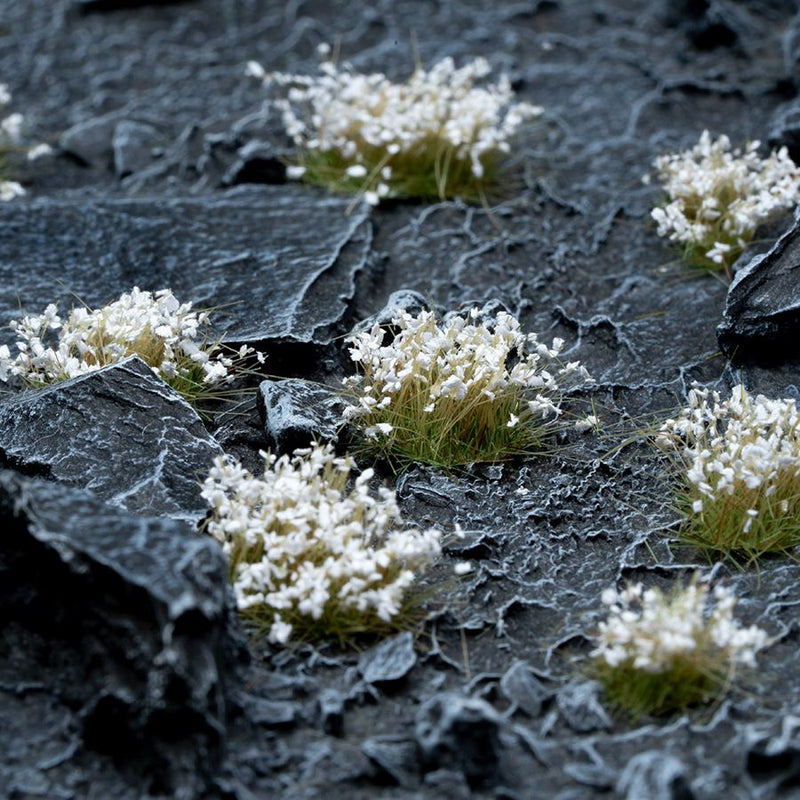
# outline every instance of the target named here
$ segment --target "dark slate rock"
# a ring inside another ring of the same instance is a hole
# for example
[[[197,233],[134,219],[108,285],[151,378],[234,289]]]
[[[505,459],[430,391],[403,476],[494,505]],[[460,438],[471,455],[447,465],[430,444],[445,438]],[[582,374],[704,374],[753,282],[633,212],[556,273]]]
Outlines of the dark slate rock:
[[[795,99],[780,106],[772,116],[768,139],[770,147],[787,147],[789,153],[795,163],[800,162],[800,100]]]
[[[199,481],[221,449],[206,431],[195,410],[135,356],[92,373],[41,389],[22,392],[0,403],[0,461],[24,472],[42,475],[64,484],[90,490],[100,498],[135,513],[164,515],[195,520],[205,513],[206,507],[200,495]]]
[[[365,755],[380,768],[381,772],[387,774],[399,785],[404,788],[415,788],[419,782],[419,765],[417,748],[414,740],[393,736],[371,736],[362,743],[362,750]]]
[[[363,653],[359,659],[358,669],[366,683],[381,683],[398,681],[405,677],[417,663],[417,656],[414,650],[413,635],[409,632],[403,632],[384,641]]]
[[[253,140],[237,150],[237,158],[222,178],[223,185],[235,185],[251,183],[266,184],[286,184],[286,168],[285,161],[290,154],[287,150],[277,147],[269,141]]]
[[[254,698],[248,706],[249,717],[256,724],[267,727],[292,727],[298,715],[300,708],[298,704],[290,701],[274,700],[269,700],[261,698]]]
[[[342,423],[342,414],[346,405],[340,393],[327,386],[302,379],[287,379],[283,380],[266,380],[261,383],[257,397],[258,409],[264,424],[264,431],[270,448],[276,453],[288,453],[299,447],[306,447],[313,441],[340,443],[342,445],[350,438]]]
[[[493,707],[483,700],[446,692],[434,695],[420,707],[415,719],[415,736],[426,769],[455,768],[463,773],[470,784],[478,784],[493,781],[498,775],[500,747],[499,735],[501,719]]]
[[[661,751],[651,750],[640,753],[630,760],[620,776],[616,789],[619,796],[625,800],[641,800],[646,797],[650,800],[692,800],[694,795],[688,783],[686,766],[676,758]]]
[[[14,337],[4,324],[19,316],[19,307],[36,314],[57,298],[74,305],[74,294],[91,307],[101,306],[133,286],[153,290],[169,287],[180,300],[222,309],[216,318],[218,332],[238,341],[276,340],[308,343],[328,339],[327,329],[339,322],[354,291],[354,276],[362,268],[369,239],[368,211],[359,208],[346,216],[347,200],[296,186],[272,187],[238,187],[215,197],[180,199],[97,200],[79,204],[50,200],[0,204],[0,296],[3,300],[0,316],[1,343],[13,344]]]
[[[439,800],[469,800],[472,794],[469,784],[462,772],[449,769],[438,769],[425,775],[424,782],[426,789],[430,791],[431,795]]]
[[[619,776],[617,772],[602,764],[596,764],[574,763],[569,763],[564,766],[564,773],[576,781],[586,786],[604,790],[612,789],[618,781]]]
[[[144,123],[128,120],[123,120],[115,127],[112,140],[113,157],[115,171],[118,177],[125,177],[146,167],[152,161],[152,148],[158,138],[158,132],[154,126]]]
[[[691,42],[700,50],[706,50],[734,45],[738,42],[743,31],[747,30],[747,21],[733,4],[720,0],[667,0],[666,4],[667,12],[666,16],[669,24],[678,25],[684,29]]]
[[[344,721],[345,697],[343,693],[333,688],[328,688],[320,692],[317,702],[320,722],[325,733],[330,735],[339,737],[344,734]]]
[[[598,696],[601,686],[595,681],[572,682],[561,689],[556,696],[556,704],[568,726],[573,730],[581,733],[611,728],[611,720],[599,701]]]
[[[234,652],[226,632],[230,612],[226,584],[226,566],[216,543],[180,521],[139,517],[105,504],[88,493],[6,471],[0,471],[0,517],[4,531],[0,555],[0,613],[5,637],[0,662],[5,702],[0,707],[0,740],[4,753],[10,753],[9,733],[15,735],[14,756],[5,763],[18,776],[35,762],[51,777],[76,748],[107,754],[120,764],[132,761],[137,765],[126,791],[138,785],[138,796],[146,796],[156,786],[171,797],[197,797],[222,755],[229,698],[227,686]],[[73,739],[59,758],[37,759],[43,724],[54,741]],[[31,677],[35,677],[37,689],[29,699]],[[52,717],[54,708],[62,718],[57,725]],[[130,796],[121,792],[106,796]]]
[[[797,337],[800,330],[800,221],[796,220],[794,226],[776,242],[766,255],[756,257],[736,274],[729,288],[722,322],[717,329],[718,340],[725,354],[738,361],[758,360],[762,363],[796,359],[800,354]]]
[[[766,735],[757,736],[748,749],[747,758],[747,771],[760,781],[768,781],[781,788],[797,787],[800,783],[800,718],[793,715],[782,719],[780,733],[774,736]]]
[[[538,717],[541,713],[543,704],[553,695],[532,672],[526,663],[518,660],[501,678],[500,687],[505,697],[517,707],[532,717]]]
[[[112,113],[107,115],[83,120],[64,132],[59,139],[59,147],[64,151],[90,166],[101,168],[107,168],[112,161],[113,156],[112,139],[120,118],[119,113]]]

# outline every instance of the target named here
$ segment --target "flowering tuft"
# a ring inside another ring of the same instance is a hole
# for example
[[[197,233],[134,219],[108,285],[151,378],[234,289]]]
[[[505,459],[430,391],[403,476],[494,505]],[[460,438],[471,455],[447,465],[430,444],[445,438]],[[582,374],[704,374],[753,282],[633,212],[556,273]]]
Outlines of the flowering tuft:
[[[233,381],[235,369],[249,356],[254,355],[260,362],[264,358],[247,345],[233,352],[217,344],[207,344],[209,312],[193,310],[191,303],[180,304],[168,288],[152,293],[136,288],[96,311],[83,307],[74,308],[66,319],[60,316],[56,305],[50,304],[41,315],[28,315],[10,324],[19,338],[16,344],[18,354],[12,357],[7,346],[0,346],[0,380],[17,382],[30,387],[42,386],[91,372],[136,354],[168,383],[189,399],[199,399],[213,387]]]
[[[291,637],[336,637],[344,639],[363,632],[380,632],[400,628],[407,622],[408,605],[418,572],[428,567],[441,553],[440,532],[433,530],[405,529],[393,491],[381,487],[376,497],[367,486],[374,472],[368,469],[352,480],[353,459],[336,457],[331,446],[314,445],[289,457],[263,454],[265,465],[263,477],[255,477],[233,460],[218,457],[201,490],[212,511],[207,531],[221,543],[230,560],[232,582],[240,611],[267,626],[272,642],[284,643]]]
[[[491,72],[487,60],[480,58],[457,70],[451,58],[445,58],[427,71],[419,67],[404,84],[393,83],[382,73],[358,74],[347,64],[340,68],[329,60],[321,62],[319,77],[277,73],[268,74],[255,62],[248,64],[248,74],[285,90],[285,96],[271,103],[281,112],[285,130],[298,149],[298,163],[288,167],[288,177],[360,195],[372,206],[389,197],[479,198],[495,179],[501,157],[510,152],[510,139],[524,122],[540,115],[543,109],[526,103],[514,103],[509,78],[503,74],[497,83],[478,88],[475,84]]]
[[[668,196],[667,204],[652,210],[651,215],[657,224],[657,233],[685,247],[684,258],[689,265],[714,270],[724,270],[730,278],[731,266],[752,239],[759,225],[794,207],[800,200],[800,172],[789,156],[785,146],[764,160],[756,154],[761,142],[749,142],[743,152],[738,149],[732,151],[728,137],[723,135],[713,142],[708,131],[704,131],[697,145],[685,152],[660,156],[654,162],[660,180]]]
[[[738,666],[754,668],[756,653],[768,643],[767,633],[756,626],[742,628],[733,616],[737,600],[731,591],[719,585],[713,589],[714,606],[709,605],[709,587],[695,577],[686,587],[678,587],[668,596],[657,589],[644,590],[641,584],[630,585],[620,593],[611,587],[604,591],[601,600],[608,608],[608,619],[599,625],[595,648],[591,653],[598,676],[605,686],[610,702],[636,716],[645,713],[658,714],[678,710],[713,697],[731,677]]]
[[[344,381],[356,398],[345,410],[345,419],[356,421],[384,452],[406,459],[453,467],[479,461],[495,461],[535,449],[553,429],[562,411],[561,404],[567,389],[592,380],[580,362],[561,363],[557,358],[564,342],[556,338],[551,348],[539,342],[536,334],[524,334],[517,319],[505,312],[499,312],[485,324],[479,321],[480,310],[474,307],[464,316],[452,314],[439,323],[433,313],[426,310],[415,316],[403,311],[390,322],[395,337],[387,343],[387,331],[379,325],[348,337],[350,357],[360,367],[360,373]]]
[[[4,118],[0,116],[0,202],[6,202],[25,194],[23,187],[17,182],[3,179],[2,172],[4,156],[11,148],[19,143],[21,137],[23,121],[23,116],[18,113],[14,113]],[[0,111],[11,102],[11,95],[6,84],[0,83]]]
[[[676,419],[669,419],[660,427],[658,443],[678,459],[686,487],[683,502],[686,519],[682,534],[687,541],[700,547],[726,555],[744,554],[752,560],[767,552],[784,552],[800,543],[800,419],[794,399],[772,400],[760,395],[753,397],[740,385],[733,388],[730,399],[721,402],[719,393],[694,387],[689,394],[689,404]]]

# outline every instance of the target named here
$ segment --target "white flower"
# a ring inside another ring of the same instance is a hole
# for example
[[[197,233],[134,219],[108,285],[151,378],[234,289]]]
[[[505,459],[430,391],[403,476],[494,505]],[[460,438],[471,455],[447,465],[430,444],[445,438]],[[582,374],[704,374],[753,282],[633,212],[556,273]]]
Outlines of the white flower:
[[[72,310],[68,318],[62,318],[54,304],[49,305],[41,315],[29,315],[10,323],[18,338],[16,345],[18,354],[0,353],[0,369],[6,378],[11,375],[28,385],[43,385],[81,375],[135,354],[139,355],[167,381],[174,379],[180,384],[193,381],[211,385],[230,380],[234,362],[215,345],[206,346],[201,337],[206,315],[193,309],[191,303],[180,304],[168,289],[152,293],[135,287],[115,301],[97,310],[89,310],[81,306]],[[252,348],[246,347],[235,356],[241,360],[253,352]]]
[[[212,512],[207,531],[222,544],[224,552],[237,555],[233,581],[238,607],[245,611],[260,608],[268,612],[272,621],[269,638],[280,645],[289,640],[303,619],[311,626],[327,612],[371,614],[387,622],[396,617],[417,573],[427,568],[441,553],[441,534],[434,529],[420,530],[404,528],[394,492],[384,488],[372,495],[367,487],[373,473],[366,469],[354,482],[349,480],[354,461],[336,456],[331,446],[314,445],[289,456],[264,455],[264,475],[256,478],[233,459],[218,457],[203,485],[202,493]]]
[[[317,49],[323,59],[318,77],[277,73],[268,74],[258,63],[249,61],[246,72],[268,85],[284,88],[284,96],[272,101],[272,107],[280,112],[285,129],[297,147],[307,155],[334,153],[344,161],[343,174],[348,177],[363,178],[375,173],[364,193],[366,203],[375,205],[383,198],[392,196],[395,174],[393,158],[401,154],[413,156],[423,148],[429,150],[433,140],[451,160],[468,163],[475,178],[482,178],[486,158],[509,151],[509,140],[523,123],[540,115],[543,109],[528,103],[514,103],[510,82],[504,74],[495,85],[476,86],[490,71],[486,59],[478,59],[458,69],[451,58],[444,58],[429,70],[419,69],[403,84],[394,83],[381,73],[358,74],[347,64],[340,66],[328,60],[329,45]],[[362,157],[377,153],[374,163],[362,164]]]
[[[650,212],[659,234],[673,241],[702,247],[706,258],[713,263],[727,266],[752,238],[758,226],[782,211],[793,208],[800,200],[800,172],[789,156],[785,147],[773,152],[764,160],[757,155],[758,142],[752,142],[745,149],[732,151],[728,137],[721,136],[713,142],[708,131],[704,131],[696,145],[688,151],[657,157],[654,163],[660,180],[668,196],[668,203]]]
[[[772,400],[761,395],[753,397],[741,385],[733,388],[730,398],[722,402],[718,393],[694,387],[690,393],[690,404],[674,419],[667,420],[660,428],[658,441],[661,447],[676,453],[686,466],[685,477],[696,496],[692,499],[692,512],[698,515],[704,511],[704,498],[712,502],[743,493],[748,490],[757,491],[766,502],[787,478],[800,479],[800,417],[794,399]],[[749,532],[760,509],[744,507],[741,521],[744,533]]]
[[[716,607],[708,606],[708,584],[699,583],[696,575],[691,583],[667,596],[657,589],[643,590],[641,584],[630,586],[621,593],[610,587],[602,592],[601,602],[608,607],[608,618],[599,625],[595,649],[589,654],[604,661],[608,666],[617,667],[626,662],[645,672],[658,673],[669,671],[680,659],[693,659],[696,650],[701,670],[708,655],[719,655],[732,667],[738,664],[754,666],[756,652],[769,643],[766,632],[754,626],[744,629],[732,618],[737,599],[726,589],[718,585],[714,592]],[[714,652],[708,654],[706,642],[710,636]]]

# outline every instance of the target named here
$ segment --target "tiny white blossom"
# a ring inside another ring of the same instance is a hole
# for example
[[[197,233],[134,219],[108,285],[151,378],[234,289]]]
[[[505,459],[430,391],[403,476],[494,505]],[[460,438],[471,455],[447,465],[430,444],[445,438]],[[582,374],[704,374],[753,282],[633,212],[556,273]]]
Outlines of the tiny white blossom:
[[[353,611],[390,622],[400,613],[404,599],[419,574],[437,559],[441,551],[441,534],[436,529],[420,530],[404,527],[394,492],[384,488],[374,495],[368,485],[373,472],[367,469],[351,482],[352,459],[338,457],[331,446],[313,445],[287,457],[264,454],[264,476],[255,477],[232,458],[218,457],[203,485],[202,494],[212,512],[207,532],[220,542],[225,552],[236,557],[233,579],[234,596],[241,611],[268,615],[272,622],[268,637],[276,644],[285,644],[299,627],[312,628],[326,615],[351,615]]]

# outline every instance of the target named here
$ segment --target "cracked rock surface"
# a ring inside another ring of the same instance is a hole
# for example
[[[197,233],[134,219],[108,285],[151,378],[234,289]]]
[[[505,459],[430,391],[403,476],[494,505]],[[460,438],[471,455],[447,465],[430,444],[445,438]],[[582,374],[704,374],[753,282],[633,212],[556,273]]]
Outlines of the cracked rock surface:
[[[664,588],[708,562],[669,540],[676,522],[661,465],[643,442],[619,442],[682,405],[693,380],[724,392],[739,381],[772,397],[797,396],[797,228],[790,215],[774,223],[745,255],[733,286],[684,268],[648,218],[659,188],[643,181],[657,155],[690,147],[704,130],[798,150],[797,97],[800,86],[800,11],[789,0],[537,0],[488,4],[474,0],[374,0],[356,5],[314,0],[283,4],[257,0],[25,0],[0,0],[0,76],[26,120],[30,142],[51,142],[57,154],[14,165],[28,195],[0,207],[0,344],[15,344],[8,321],[53,302],[101,305],[132,289],[171,289],[179,300],[216,308],[215,335],[264,349],[267,361],[206,424],[135,360],[43,391],[3,395],[0,405],[0,507],[5,529],[1,544],[0,794],[13,798],[325,798],[498,798],[581,800],[598,797],[766,800],[796,793],[800,747],[800,675],[797,670],[800,567],[791,558],[766,559],[757,571],[716,565],[713,572],[741,597],[736,616],[767,629],[773,641],[744,685],[715,705],[677,717],[632,721],[614,714],[585,671],[605,587],[635,580]],[[305,644],[282,649],[248,635],[231,610],[221,553],[194,525],[204,515],[198,488],[209,459],[224,450],[257,471],[260,450],[336,429],[324,402],[351,367],[342,337],[357,323],[394,307],[432,306],[444,314],[488,302],[508,309],[543,339],[564,338],[566,358],[583,362],[597,381],[580,399],[593,402],[602,433],[564,436],[552,457],[476,466],[451,475],[415,465],[397,477],[378,465],[378,479],[397,490],[405,518],[421,526],[462,527],[464,538],[450,541],[429,586],[440,607],[420,636],[365,643],[361,651]],[[507,71],[520,99],[545,107],[545,115],[517,138],[503,186],[489,209],[460,203],[388,203],[375,209],[286,181],[283,161],[292,151],[261,85],[244,73],[250,58],[273,70],[312,74],[321,42],[331,42],[358,70],[405,78],[415,63],[485,56],[496,73]],[[456,582],[451,567],[465,559],[474,569]]]

